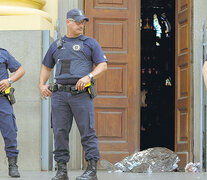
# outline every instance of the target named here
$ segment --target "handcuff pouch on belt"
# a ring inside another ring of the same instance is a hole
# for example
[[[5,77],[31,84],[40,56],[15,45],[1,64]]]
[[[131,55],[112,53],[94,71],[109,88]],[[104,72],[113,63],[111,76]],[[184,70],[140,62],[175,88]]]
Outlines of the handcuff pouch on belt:
[[[14,95],[14,91],[16,90],[12,87],[7,88],[4,92],[0,92],[0,96],[6,96],[11,104],[13,105],[16,101]]]
[[[58,84],[54,83],[55,84],[49,84],[49,89],[51,92],[55,92],[58,91]]]

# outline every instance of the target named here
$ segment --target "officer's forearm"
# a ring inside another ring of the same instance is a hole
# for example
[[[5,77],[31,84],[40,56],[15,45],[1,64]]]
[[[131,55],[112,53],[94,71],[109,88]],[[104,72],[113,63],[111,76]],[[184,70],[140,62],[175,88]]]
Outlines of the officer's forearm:
[[[105,62],[98,64],[91,73],[92,75],[93,73],[93,78],[96,79],[102,75],[103,75],[103,74],[107,69],[107,63]]]
[[[52,70],[52,69],[47,67],[43,65],[42,66],[40,73],[39,84],[40,85],[45,85],[50,76],[50,74]]]
[[[10,79],[11,78],[13,82],[17,81],[18,80],[25,74],[24,70],[21,66],[11,75]]]

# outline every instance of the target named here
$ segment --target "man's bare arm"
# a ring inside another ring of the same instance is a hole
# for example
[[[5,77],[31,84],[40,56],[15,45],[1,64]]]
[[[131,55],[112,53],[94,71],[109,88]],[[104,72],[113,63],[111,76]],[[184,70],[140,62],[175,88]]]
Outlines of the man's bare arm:
[[[107,69],[107,63],[105,62],[98,64],[91,73],[92,74],[94,79],[96,79],[101,76],[103,75],[103,74]]]
[[[207,90],[207,61],[205,61],[203,67],[203,75],[204,83]]]
[[[98,64],[91,73],[92,74],[94,79],[96,79],[100,77],[107,69],[107,63],[105,62]],[[89,76],[87,75],[85,76],[79,80],[76,84],[76,88],[79,90],[83,90],[85,88],[86,84],[88,84],[91,80]]]
[[[50,90],[47,88],[50,86],[46,85],[46,83],[50,76],[52,69],[47,67],[44,65],[43,64],[40,72],[39,82],[39,86],[40,92],[43,98],[46,99],[47,96],[52,96],[52,94]]]
[[[25,73],[23,68],[20,66],[10,77],[14,83],[15,82],[18,81],[24,74]],[[6,90],[10,85],[9,80],[7,79],[2,79],[4,80],[0,81],[0,92],[2,92]]]

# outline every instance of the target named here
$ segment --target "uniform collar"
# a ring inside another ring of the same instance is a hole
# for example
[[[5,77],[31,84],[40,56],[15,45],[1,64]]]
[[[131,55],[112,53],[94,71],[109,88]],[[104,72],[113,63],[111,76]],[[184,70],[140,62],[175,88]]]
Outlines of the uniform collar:
[[[65,41],[72,41],[70,40],[74,41],[78,39],[81,39],[85,36],[82,34],[81,35],[75,38],[70,38],[65,35],[64,38]]]

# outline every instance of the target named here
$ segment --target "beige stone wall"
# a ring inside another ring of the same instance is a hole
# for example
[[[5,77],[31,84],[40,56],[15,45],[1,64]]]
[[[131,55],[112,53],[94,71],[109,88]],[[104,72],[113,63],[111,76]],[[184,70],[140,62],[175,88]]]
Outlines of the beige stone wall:
[[[35,1],[25,0],[0,0],[0,47],[8,49],[17,60],[20,61],[26,73],[24,77],[18,82],[13,85],[16,87],[15,97],[16,95],[17,102],[14,106],[14,110],[16,115],[18,128],[18,147],[20,151],[19,158],[19,164],[20,170],[41,170],[41,120],[41,101],[38,87],[39,75],[42,59],[42,44],[43,40],[41,30],[49,30],[52,39],[54,36],[55,25],[57,17],[57,4],[58,0],[36,0],[37,2],[41,2],[38,7],[34,3]],[[0,142],[1,146],[0,151],[0,169],[8,169],[7,164],[7,159],[4,150],[4,143],[2,138],[0,135]],[[31,30],[29,31],[22,32],[25,30]],[[44,2],[46,3],[43,8]],[[38,31],[31,31],[36,30]]]
[[[14,112],[16,117],[16,121],[18,129],[18,149],[20,150],[19,157],[19,166],[20,170],[41,170],[41,102],[40,95],[38,87],[39,76],[41,63],[42,59],[42,31],[0,31],[0,43],[1,47],[5,48],[20,62],[25,71],[25,76],[21,79],[13,84],[13,87],[15,87],[15,97],[17,102],[14,105]],[[4,144],[2,136],[0,136],[0,170],[8,170],[8,165],[6,155],[4,151]]]

